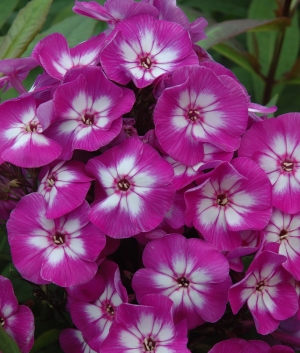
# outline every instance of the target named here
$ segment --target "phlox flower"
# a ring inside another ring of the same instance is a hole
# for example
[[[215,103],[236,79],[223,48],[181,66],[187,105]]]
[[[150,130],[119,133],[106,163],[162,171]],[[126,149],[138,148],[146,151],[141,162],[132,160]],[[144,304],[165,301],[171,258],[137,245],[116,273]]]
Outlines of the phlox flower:
[[[69,329],[64,329],[60,334],[59,339],[60,345],[62,349],[65,353],[97,353],[97,352],[91,349],[84,339],[81,332],[80,331],[76,329],[68,328]]]
[[[30,71],[37,66],[38,66],[38,62],[34,58],[30,57],[25,57],[27,58],[23,58],[5,59],[0,61],[0,73],[4,74],[4,76],[0,78],[0,88],[4,87],[6,90],[12,86],[21,94],[27,92],[25,88],[22,83],[22,82],[27,76]]]
[[[87,40],[70,49],[69,48],[66,38],[60,33],[53,33],[44,38],[37,44],[33,50],[32,55],[40,64],[50,76],[62,81],[65,75],[70,69],[87,66],[94,66],[98,64],[100,51],[102,50],[103,44],[106,38],[106,35],[102,33]]]
[[[294,315],[298,309],[298,296],[293,286],[290,282],[291,276],[287,271],[283,269],[281,265],[286,259],[286,257],[269,251],[262,251],[254,260],[249,267],[243,280],[233,285],[229,290],[229,299],[233,313],[236,314],[246,301],[251,313],[258,333],[265,335],[270,333],[277,329],[281,320],[284,320]]]
[[[228,252],[223,252],[229,262],[229,268],[237,272],[242,272],[244,269],[244,264],[242,258],[244,256],[252,254],[258,251],[261,244],[261,231],[249,230],[239,232],[242,239],[242,243],[240,247]]]
[[[213,145],[208,143],[203,143],[203,154],[204,152],[203,160],[197,164],[192,166],[185,165],[175,160],[169,156],[163,156],[172,166],[174,170],[174,176],[173,183],[176,189],[177,190],[182,188],[194,181],[202,174],[202,170],[207,169],[213,168],[225,161],[231,162],[230,161],[233,155],[233,152],[225,152]]]
[[[192,48],[192,44],[188,33],[183,27],[178,24],[156,19],[152,16],[145,14],[141,14],[125,20],[119,23],[111,34],[113,37],[103,50],[100,57],[101,64],[108,78],[119,83],[124,84],[129,83],[131,79],[138,88],[142,88],[148,86],[158,77],[166,72],[170,72],[183,65],[196,65],[198,61],[197,57]]]
[[[282,212],[278,209],[274,208],[269,224],[264,228],[264,249],[271,250],[287,257],[286,261],[281,265],[299,281],[300,279],[300,214],[298,213],[293,215]]]
[[[143,263],[145,268],[137,271],[133,276],[132,285],[138,300],[141,303],[143,297],[148,294],[160,294],[170,298],[174,304],[174,322],[177,323],[186,318],[188,330],[194,328],[206,321],[211,322],[215,322],[219,320],[225,312],[226,304],[228,300],[227,295],[228,290],[231,284],[228,261],[219,251],[210,244],[198,239],[187,239],[183,236],[179,234],[170,234],[160,239],[154,240],[146,245],[143,255]]]
[[[37,108],[36,103],[33,97],[28,96],[23,98],[15,99],[6,101],[0,105],[0,155],[2,159],[20,167],[31,168],[39,167],[47,164],[59,157],[62,149],[60,145],[54,141],[44,136],[43,132],[50,124],[45,124],[42,128],[40,121],[43,103]]]
[[[74,70],[66,76],[69,82],[64,84],[57,88],[54,94],[53,101],[54,115],[50,116],[51,125],[47,131],[47,135],[62,145],[63,149],[60,159],[70,159],[74,149],[79,149],[89,151],[94,151],[109,143],[119,134],[122,127],[122,115],[130,111],[133,105],[135,98],[133,92],[128,89],[119,87],[107,79],[99,67],[91,67],[89,68]]]
[[[149,4],[141,2],[137,2],[133,0],[106,0],[103,6],[98,3],[94,1],[82,2],[75,0],[75,6],[73,7],[73,11],[78,14],[97,19],[98,20],[107,22],[110,29],[112,29],[121,21],[127,18],[140,14],[148,14],[158,18],[158,10],[153,6]]]
[[[173,176],[173,170],[169,163],[163,160],[153,148],[143,143],[138,138],[132,137],[125,140],[120,144],[106,151],[100,156],[90,159],[86,166],[88,172],[97,179],[100,184],[96,197],[97,202],[92,206],[89,219],[106,234],[114,238],[125,238],[154,229],[163,219],[166,213],[172,205],[175,192],[172,182]]]
[[[207,37],[204,32],[204,29],[208,24],[206,20],[202,17],[197,19],[192,23],[189,22],[188,18],[184,12],[180,7],[176,6],[176,0],[142,0],[142,1],[150,4],[156,7],[159,11],[159,17],[160,19],[180,24],[182,27],[189,31],[191,38],[192,42],[197,42]]]
[[[95,261],[100,252],[104,248],[105,242],[105,236],[100,230],[88,221],[89,204],[85,201],[76,209],[64,216],[53,220],[46,218],[46,202],[43,196],[38,193],[32,193],[22,198],[13,212],[7,224],[8,238],[11,247],[12,259],[14,264],[22,276],[26,279],[34,283],[40,284],[52,282],[60,286],[66,287],[81,284],[87,282],[96,274],[98,266]]]
[[[114,322],[119,306],[123,303],[127,303],[128,299],[127,293],[125,287],[121,284],[120,273],[118,267],[114,262],[106,260],[100,266],[96,276],[98,281],[93,280],[81,286],[79,294],[78,290],[76,294],[77,300],[74,299],[74,291],[76,287],[71,291],[67,290],[71,300],[71,304],[70,309],[71,317],[74,323],[81,331],[84,338],[91,348],[98,352],[101,344],[107,336],[111,327]]]
[[[21,353],[28,353],[31,349],[33,345],[34,341],[34,317],[31,311],[27,306],[23,305],[18,305],[18,301],[14,294],[12,283],[6,278],[0,275],[0,325],[2,325],[4,329],[16,342],[20,349]]]
[[[271,347],[266,343],[262,341],[257,340],[253,340],[247,341],[237,338],[234,338],[217,343],[208,353],[229,353],[227,352],[236,353],[292,353],[295,351],[291,348],[283,345],[278,345]]]
[[[226,152],[232,152],[238,148],[240,144],[241,136],[246,129],[248,116],[247,103],[247,98],[240,84],[231,77],[219,77],[211,70],[204,67],[192,65],[179,68],[172,76],[172,87],[165,89],[159,98],[154,110],[154,117],[155,129],[158,140],[164,150],[174,159],[186,165],[193,166],[202,161],[204,156],[203,143],[209,143]]]
[[[187,330],[184,320],[175,326],[173,321],[172,312],[172,301],[165,297],[158,295],[149,295],[143,298],[141,305],[121,304],[118,309],[114,325],[111,329],[107,338],[102,344],[100,348],[101,353],[126,353],[124,352],[144,353],[149,351],[157,353],[164,353],[168,352],[177,353],[191,353],[186,347],[187,341]]]
[[[200,185],[187,191],[185,197],[187,206],[186,215],[186,219],[187,225],[194,225],[197,230],[201,233],[205,240],[210,242],[221,250],[233,250],[241,246],[242,240],[239,232],[245,230],[254,229],[258,230],[264,228],[269,221],[271,214],[271,185],[264,171],[254,162],[248,158],[235,158],[231,164],[224,162],[218,166],[212,171],[200,177],[197,181]]]
[[[272,202],[273,206],[286,213],[290,213],[294,214],[300,212],[300,203],[295,201],[299,199],[300,193],[300,113],[289,113],[277,117],[276,119],[270,119],[255,123],[244,135],[238,152],[239,156],[243,156],[251,158],[267,173],[272,185],[273,200]]]
[[[41,172],[41,181],[37,191],[44,196],[47,204],[46,217],[49,218],[57,218],[73,210],[83,203],[90,186],[92,178],[88,177],[85,171],[85,166],[82,162],[76,161],[70,161],[66,162],[60,162],[50,166],[49,165],[44,167]]]

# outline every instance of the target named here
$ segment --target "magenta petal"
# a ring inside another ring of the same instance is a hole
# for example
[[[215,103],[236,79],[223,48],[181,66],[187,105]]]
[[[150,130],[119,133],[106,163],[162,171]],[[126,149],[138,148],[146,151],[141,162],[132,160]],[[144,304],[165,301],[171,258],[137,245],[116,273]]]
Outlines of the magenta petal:
[[[0,291],[1,295],[0,300],[0,313],[1,317],[5,318],[10,316],[15,312],[17,311],[18,307],[18,302],[14,294],[13,287],[10,281],[6,278],[2,276],[0,276]]]
[[[82,338],[82,334],[79,330],[70,328],[68,329],[64,329],[61,333],[59,337],[59,341],[62,348],[65,353],[96,353],[96,351],[92,350],[85,341],[83,337]]]
[[[14,315],[10,317],[5,320],[5,329],[8,334],[16,341],[22,353],[29,353],[33,345],[34,341],[34,317],[30,309],[26,306],[20,305],[18,309]]]
[[[48,36],[41,41],[41,45],[39,53],[40,62],[45,69],[49,75],[62,81],[65,74],[71,67],[72,69],[73,64],[67,42],[65,38],[62,34],[58,33],[53,33]],[[55,50],[52,49],[55,48]]]

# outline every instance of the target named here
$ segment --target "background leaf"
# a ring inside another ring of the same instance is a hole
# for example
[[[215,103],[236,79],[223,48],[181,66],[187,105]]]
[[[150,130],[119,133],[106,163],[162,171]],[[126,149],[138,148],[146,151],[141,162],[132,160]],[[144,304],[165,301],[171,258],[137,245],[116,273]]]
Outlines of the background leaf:
[[[20,351],[16,342],[7,334],[2,325],[0,325],[0,351],[3,353],[20,353]]]
[[[248,33],[247,36],[248,49],[258,60],[260,64],[262,74],[267,76],[273,58],[276,39],[278,34],[275,30],[267,32]],[[286,29],[283,45],[276,72],[275,79],[279,79],[284,74],[288,72],[292,67],[297,58],[299,47],[299,29],[297,16],[294,16],[291,23],[291,26]],[[276,2],[273,0],[253,0],[249,9],[248,17],[252,19],[275,18]],[[253,76],[253,84],[255,96],[255,99],[258,103],[263,101],[264,82],[256,76]],[[279,94],[284,87],[284,85],[278,85],[274,87],[271,96]]]
[[[37,42],[38,42],[42,39],[48,35],[53,33],[58,32],[65,36],[68,42],[70,47],[72,47],[78,44],[92,36],[97,25],[99,21],[89,18],[76,15],[69,17],[54,25],[45,31],[37,35],[31,43],[23,55],[24,56],[29,56]]]
[[[40,351],[42,349],[49,346],[53,343],[57,341],[59,341],[58,340],[61,330],[53,329],[47,331],[42,334],[35,340],[34,345],[31,350],[30,353],[36,353]]]
[[[19,12],[12,25],[0,46],[0,59],[9,58],[15,58],[20,57],[34,37],[39,32],[42,27],[44,23],[52,2],[52,0],[32,0]]]
[[[0,29],[4,25],[7,20],[17,5],[19,0],[2,0],[0,3]]]
[[[289,19],[285,18],[276,18],[271,20],[257,20],[249,19],[237,20],[225,21],[220,23],[216,23],[208,27],[205,32],[208,38],[198,43],[205,49],[207,49],[213,46],[231,38],[247,31],[267,31],[277,29],[289,25],[290,23]]]

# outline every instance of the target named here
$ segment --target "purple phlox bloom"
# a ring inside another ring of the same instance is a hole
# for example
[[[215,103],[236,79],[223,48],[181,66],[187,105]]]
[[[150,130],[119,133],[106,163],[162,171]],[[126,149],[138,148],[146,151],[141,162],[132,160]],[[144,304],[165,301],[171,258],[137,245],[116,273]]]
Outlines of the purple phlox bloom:
[[[212,57],[206,50],[202,48],[198,45],[194,44],[193,47],[193,49],[196,53],[200,64],[201,63],[205,61],[214,61]]]
[[[86,2],[80,2],[75,0],[75,6],[73,7],[73,11],[78,14],[89,17],[97,19],[101,21],[107,22],[110,29],[109,31],[106,31],[107,34],[121,21],[136,15],[141,14],[148,14],[158,18],[158,10],[153,6],[149,4],[141,2],[137,2],[132,0],[107,0],[103,6],[98,3],[94,1]]]
[[[59,342],[62,349],[65,353],[98,353],[89,347],[89,346],[84,339],[80,330],[75,329],[67,328],[69,329],[64,329],[60,334],[59,338]]]
[[[110,148],[119,144],[125,139],[133,136],[138,137],[138,132],[134,127],[135,122],[136,122],[134,118],[122,118],[122,124],[123,124],[120,132],[108,145],[104,146],[101,148],[101,152],[103,152]]]
[[[222,65],[212,60],[205,60],[199,64],[201,65],[199,66],[203,66],[212,70],[221,80],[225,78],[227,76],[231,78],[235,79],[235,81],[239,83],[241,87],[244,91],[245,97],[247,98],[248,102],[248,112],[252,119],[257,121],[261,120],[254,113],[267,114],[273,113],[277,111],[277,107],[275,106],[268,107],[255,103],[251,103],[250,98],[246,89],[239,81],[232,71],[226,68]]]
[[[101,353],[122,353],[127,352],[142,353],[150,351],[161,353],[167,352],[178,353],[191,353],[186,347],[187,341],[187,330],[185,320],[175,326],[172,313],[172,301],[168,298],[158,295],[148,295],[142,299],[141,305],[121,304],[118,309],[115,322],[107,338],[102,344],[100,348]]]
[[[69,48],[66,38],[60,33],[53,33],[44,38],[37,44],[33,50],[32,55],[41,65],[49,75],[61,81],[63,80],[65,75],[70,69],[88,66],[96,66],[99,62],[99,55],[105,41],[106,35],[102,33],[85,41],[70,49]]]
[[[0,132],[0,154],[2,159],[20,167],[29,168],[36,168],[47,164],[58,158],[61,153],[62,148],[58,143],[50,139],[43,134],[44,130],[50,125],[44,124],[43,128],[40,122],[43,114],[44,103],[38,107],[33,97],[28,96],[23,98],[9,100],[4,102],[0,106],[1,125]]]
[[[177,190],[182,188],[194,181],[203,174],[202,170],[213,168],[220,164],[224,161],[230,162],[233,156],[233,152],[225,152],[217,147],[211,144],[207,143],[203,143],[203,152],[204,154],[203,159],[204,160],[193,166],[185,165],[175,160],[169,156],[163,156],[172,166],[174,170],[174,176],[173,183],[176,189]]]
[[[31,311],[27,306],[23,305],[18,305],[18,301],[14,294],[12,283],[6,278],[0,275],[0,325],[2,325],[4,329],[16,342],[21,352],[22,353],[28,353],[31,349],[33,345],[34,341],[34,317]]]
[[[178,24],[166,21],[156,19],[152,16],[143,14],[125,20],[119,23],[111,34],[112,37],[101,53],[100,60],[103,68],[109,79],[117,82],[123,84],[129,83],[131,79],[138,88],[142,88],[148,86],[157,78],[166,72],[170,72],[183,65],[190,65],[197,64],[198,60],[196,55],[192,48],[192,44],[188,32]]]
[[[191,37],[192,42],[197,42],[208,37],[204,34],[204,29],[208,23],[203,17],[199,18],[192,23],[189,22],[188,18],[185,14],[183,10],[176,6],[176,0],[142,0],[142,2],[148,3],[156,7],[159,11],[159,19],[177,23],[179,24],[188,31]]]
[[[199,239],[187,239],[183,236],[179,234],[170,234],[160,239],[154,240],[146,245],[143,255],[143,263],[145,268],[137,271],[134,275],[132,282],[132,286],[140,304],[143,297],[148,294],[160,294],[170,298],[174,304],[174,322],[177,323],[186,318],[188,330],[194,328],[206,321],[211,322],[215,322],[219,320],[225,312],[226,304],[228,300],[227,295],[231,282],[229,275],[229,267],[227,259],[215,248],[211,244]]]
[[[260,230],[266,226],[270,219],[272,210],[271,206],[271,185],[264,171],[254,162],[248,158],[236,158],[231,163],[225,162],[216,167],[214,170],[200,177],[197,181],[200,185],[186,192],[185,197],[187,206],[186,217],[186,224],[190,226],[194,225],[197,230],[201,233],[205,240],[210,242],[219,249],[227,251],[234,250],[242,245],[242,239],[239,231],[253,229]]]
[[[25,58],[5,59],[0,61],[0,84],[0,88],[4,87],[4,91],[12,86],[18,91],[19,95],[20,94],[27,92],[27,91],[23,85],[22,82],[27,76],[30,71],[38,65],[38,63],[35,59],[30,57]],[[1,77],[1,74],[5,75]]]
[[[130,111],[134,103],[135,98],[133,92],[126,88],[119,87],[107,79],[99,67],[90,67],[88,68],[74,70],[67,75],[67,79],[71,81],[60,86],[55,90],[53,101],[53,113],[50,117],[50,108],[48,114],[51,125],[47,130],[46,134],[62,145],[63,149],[60,159],[71,159],[74,148],[89,151],[94,151],[106,145],[110,142],[119,134],[122,127],[122,115]],[[46,119],[46,112],[43,119]]]
[[[277,117],[276,119],[270,119],[255,123],[244,135],[238,152],[239,156],[243,156],[251,158],[266,172],[272,185],[272,192],[273,196],[272,201],[273,206],[286,213],[294,214],[300,212],[300,202],[295,202],[300,196],[300,113],[289,113]]]
[[[61,81],[54,78],[44,71],[41,75],[38,75],[35,81],[32,86],[28,91],[28,95],[32,95],[35,99],[40,101],[42,102],[46,102],[52,99],[56,88],[61,84]]]
[[[58,218],[80,206],[84,200],[89,189],[92,179],[86,173],[84,164],[78,161],[69,161],[65,162],[53,163],[42,168],[40,176],[41,181],[37,191],[42,194],[45,198],[47,205],[46,218]]]
[[[90,346],[90,347],[98,352],[101,344],[108,335],[110,328],[114,321],[119,307],[123,302],[127,303],[128,297],[125,287],[121,284],[120,273],[118,267],[114,262],[107,260],[100,265],[97,276],[102,277],[101,290],[99,284],[95,287],[97,296],[96,299],[92,284],[96,282],[94,279],[81,287],[81,298],[78,297],[78,291],[77,294],[77,298],[81,301],[74,301],[74,297],[71,296],[72,303],[70,309],[72,319],[75,324],[82,332],[83,337]],[[89,299],[93,297],[94,300],[83,301],[83,299]],[[83,296],[83,292],[87,293]]]
[[[249,255],[255,253],[259,248],[261,244],[261,231],[251,230],[247,230],[242,232],[241,230],[240,235],[242,239],[242,246],[233,250],[228,252],[223,252],[229,262],[229,268],[237,272],[242,272],[244,269],[244,265],[242,259],[243,256]]]
[[[19,187],[21,186],[18,180],[16,179],[11,180],[5,177],[5,172],[9,171],[9,164],[7,163],[0,166],[0,220],[8,220],[11,212],[15,207],[19,201],[24,195],[24,191]]]
[[[143,143],[138,138],[132,137],[125,140],[119,145],[108,150],[100,156],[90,159],[86,167],[88,172],[97,179],[101,186],[96,197],[98,202],[91,208],[91,212],[89,216],[90,220],[106,234],[114,238],[126,238],[144,232],[152,230],[160,224],[173,202],[175,191],[172,181],[173,177],[173,170],[169,163],[163,160],[153,148]]]
[[[297,351],[300,347],[300,321],[299,317],[296,315],[292,317],[280,322],[280,324],[277,330],[271,333],[272,337],[273,337],[278,341],[282,343],[285,343],[289,345],[294,347]]]
[[[234,314],[236,314],[244,304],[246,302],[253,317],[257,332],[263,335],[267,335],[277,329],[281,320],[284,320],[294,315],[298,310],[298,297],[294,287],[290,282],[291,276],[281,265],[286,261],[286,257],[269,251],[262,251],[254,260],[249,267],[243,280],[233,285],[229,290],[229,300]]]
[[[98,255],[105,245],[105,236],[100,230],[88,221],[89,206],[86,200],[76,209],[62,217],[53,220],[46,218],[46,202],[43,196],[39,193],[32,193],[22,198],[13,212],[7,224],[8,238],[11,248],[12,257],[14,264],[22,276],[26,279],[34,283],[40,284],[52,282],[60,286],[67,287],[85,283],[95,276],[98,267],[96,261]]]
[[[278,345],[271,347],[266,343],[262,341],[254,340],[246,341],[242,339],[236,338],[231,339],[227,340],[217,343],[208,353],[229,353],[227,352],[236,353],[292,353],[294,352],[292,348],[281,345]]]
[[[287,257],[286,261],[281,265],[299,281],[300,279],[300,213],[292,215],[281,211],[279,209],[273,208],[272,216],[268,225],[264,229],[264,249],[272,251]]]
[[[209,143],[226,152],[232,152],[238,148],[240,144],[241,136],[246,130],[248,116],[247,99],[241,85],[235,80],[228,76],[218,76],[211,70],[205,67],[192,65],[179,68],[172,74],[172,87],[165,89],[159,98],[155,107],[154,114],[155,131],[159,142],[164,150],[174,159],[186,165],[193,166],[203,161],[204,154],[203,143]]]

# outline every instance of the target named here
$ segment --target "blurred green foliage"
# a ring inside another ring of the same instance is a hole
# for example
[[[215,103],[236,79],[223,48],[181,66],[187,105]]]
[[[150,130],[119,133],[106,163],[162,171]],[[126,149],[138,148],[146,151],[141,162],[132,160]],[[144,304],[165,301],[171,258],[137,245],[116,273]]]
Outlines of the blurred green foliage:
[[[233,71],[246,88],[253,102],[264,104],[277,104],[278,108],[277,115],[293,111],[300,111],[300,71],[299,42],[300,38],[298,0],[178,0],[178,5],[182,7],[192,22],[200,16],[206,17],[209,24],[207,29],[208,39],[198,44],[206,48],[215,60]],[[0,0],[0,58],[29,56],[35,44],[44,37],[55,32],[60,32],[66,37],[71,47],[101,32],[106,28],[106,24],[93,19],[76,15],[72,10],[75,0]],[[62,353],[57,340],[60,332],[63,328],[72,326],[67,313],[60,312],[55,306],[57,302],[64,299],[60,289],[54,286],[44,291],[40,287],[29,283],[21,278],[12,264],[8,245],[3,226],[0,230],[0,274],[11,279],[19,302],[31,306],[36,317],[36,341],[31,353]],[[38,74],[42,72],[39,67],[30,73],[24,84],[28,90]],[[211,346],[205,342],[201,342],[192,348],[192,352],[207,352]],[[17,93],[13,88],[5,92],[0,92],[0,99],[4,100],[16,97]],[[105,0],[98,0],[102,5]]]

